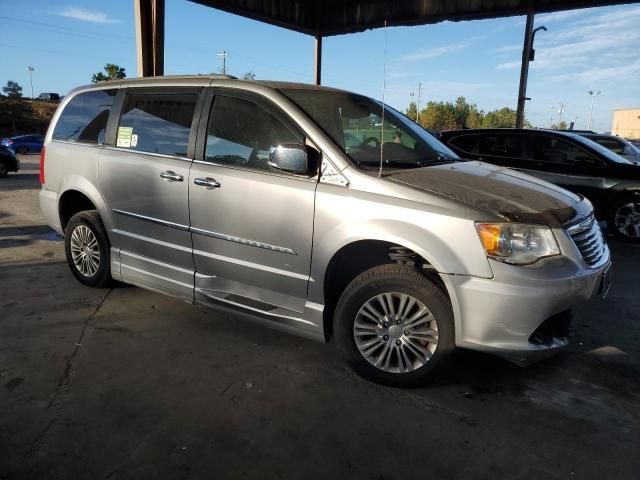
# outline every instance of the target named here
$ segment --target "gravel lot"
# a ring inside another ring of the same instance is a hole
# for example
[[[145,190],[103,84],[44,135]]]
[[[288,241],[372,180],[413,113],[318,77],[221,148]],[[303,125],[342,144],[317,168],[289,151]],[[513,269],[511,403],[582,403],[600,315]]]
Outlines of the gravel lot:
[[[49,230],[38,210],[38,157],[23,157],[23,170],[0,181],[0,479],[260,478],[449,479],[636,479],[640,477],[640,336],[640,247],[610,240],[615,262],[613,286],[607,301],[594,301],[576,310],[573,345],[559,356],[525,369],[478,353],[460,352],[450,377],[429,388],[410,390],[383,388],[357,378],[339,361],[334,346],[318,344],[250,324],[138,288],[123,286],[109,290],[88,289],[74,280],[65,263],[62,240]]]

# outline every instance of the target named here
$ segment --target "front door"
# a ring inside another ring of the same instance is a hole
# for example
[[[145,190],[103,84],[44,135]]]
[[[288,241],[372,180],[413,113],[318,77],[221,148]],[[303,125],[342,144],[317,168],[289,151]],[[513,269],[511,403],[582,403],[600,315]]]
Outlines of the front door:
[[[211,106],[206,131],[201,125],[196,160],[191,169],[189,181],[189,199],[195,271],[196,299],[204,303],[220,301],[262,311],[281,309],[293,312],[302,312],[306,301],[311,257],[315,191],[317,183],[317,171],[306,176],[296,175],[274,169],[268,163],[270,148],[284,144],[305,144],[305,137],[279,109],[256,96],[226,90],[216,94]]]
[[[116,146],[102,149],[100,160],[100,188],[112,212],[114,229],[109,233],[115,257],[120,259],[120,274],[123,281],[143,286],[188,299],[193,298],[193,280],[194,270],[189,229],[188,190],[189,171],[191,164],[190,137],[198,91],[174,89],[168,90],[129,88],[126,92],[117,128]]]
[[[530,135],[530,153],[527,160],[526,173],[585,196],[597,205],[602,197],[606,193],[604,176],[605,164],[578,146],[566,140],[545,135]]]

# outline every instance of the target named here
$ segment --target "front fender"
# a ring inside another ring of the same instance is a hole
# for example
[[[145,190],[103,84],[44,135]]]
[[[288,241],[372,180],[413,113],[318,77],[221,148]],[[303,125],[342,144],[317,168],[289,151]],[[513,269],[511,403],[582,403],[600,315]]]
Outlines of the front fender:
[[[309,295],[313,301],[323,302],[324,294],[323,290],[325,273],[332,258],[340,249],[354,242],[365,240],[380,240],[406,247],[420,255],[441,274],[467,275],[491,279],[493,274],[483,248],[478,237],[473,220],[455,215],[455,209],[434,208],[414,202],[393,201],[388,203],[380,202],[380,196],[365,194],[361,195],[352,191],[348,197],[339,192],[319,188],[317,192],[310,288]]]

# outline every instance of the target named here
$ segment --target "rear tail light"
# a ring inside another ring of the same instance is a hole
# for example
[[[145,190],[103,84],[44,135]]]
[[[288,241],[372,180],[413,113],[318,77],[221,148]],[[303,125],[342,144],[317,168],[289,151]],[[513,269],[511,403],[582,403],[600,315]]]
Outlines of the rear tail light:
[[[44,169],[45,165],[45,147],[43,146],[40,153],[40,166],[39,179],[41,184],[44,185],[45,183],[45,173]]]

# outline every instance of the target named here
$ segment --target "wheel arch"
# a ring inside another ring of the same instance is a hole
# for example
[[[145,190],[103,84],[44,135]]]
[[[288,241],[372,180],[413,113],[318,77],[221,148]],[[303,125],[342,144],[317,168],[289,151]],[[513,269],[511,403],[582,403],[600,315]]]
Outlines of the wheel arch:
[[[377,266],[396,263],[409,265],[422,272],[437,284],[450,299],[453,292],[449,288],[431,261],[422,254],[409,247],[400,243],[377,239],[359,239],[345,244],[332,256],[326,267],[322,285],[324,305],[323,316],[323,325],[325,340],[329,342],[333,335],[334,325],[334,314],[339,298],[350,282],[363,272]]]
[[[73,176],[66,179],[58,199],[58,213],[63,232],[68,222],[73,215],[81,211],[92,210],[97,210],[108,233],[111,230],[112,218],[106,203],[95,185],[84,177],[77,176]]]

